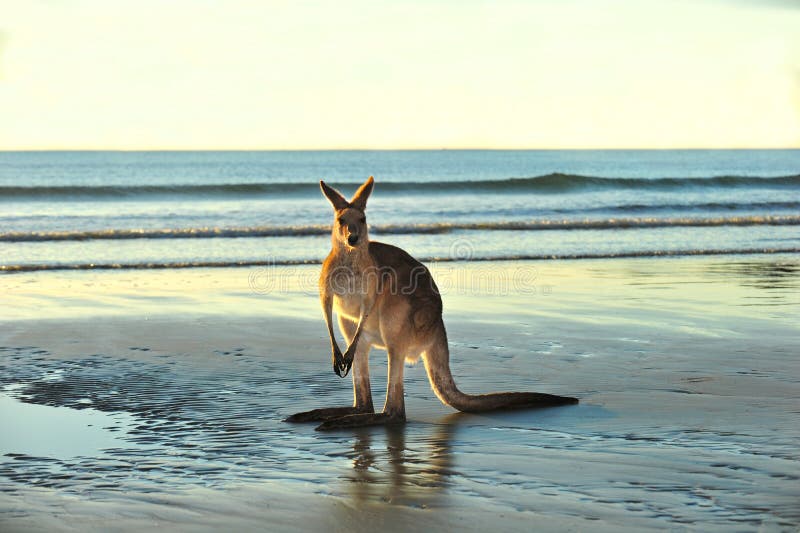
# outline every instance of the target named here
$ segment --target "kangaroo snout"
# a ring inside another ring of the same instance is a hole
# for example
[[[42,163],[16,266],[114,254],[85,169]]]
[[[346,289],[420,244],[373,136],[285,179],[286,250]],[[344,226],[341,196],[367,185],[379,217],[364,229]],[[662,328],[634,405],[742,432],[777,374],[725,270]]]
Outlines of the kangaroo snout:
[[[359,239],[358,235],[354,235],[353,234],[349,235],[347,240],[348,240],[349,245],[353,246],[356,245]]]

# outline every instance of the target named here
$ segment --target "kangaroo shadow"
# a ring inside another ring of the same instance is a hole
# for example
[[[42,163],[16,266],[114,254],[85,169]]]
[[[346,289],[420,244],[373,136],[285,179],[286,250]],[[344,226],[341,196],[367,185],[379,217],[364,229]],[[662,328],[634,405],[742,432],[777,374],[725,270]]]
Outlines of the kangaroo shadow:
[[[352,450],[348,455],[353,459],[351,465],[340,477],[342,484],[337,492],[345,497],[351,510],[380,507],[383,521],[401,515],[392,511],[405,507],[420,508],[441,508],[459,506],[456,486],[469,472],[459,472],[454,447],[463,449],[473,440],[469,428],[476,424],[483,426],[487,424],[516,425],[536,420],[543,422],[565,416],[574,424],[584,418],[593,419],[613,417],[613,413],[599,407],[586,405],[581,408],[582,416],[575,411],[569,414],[561,408],[500,412],[482,415],[477,419],[469,413],[452,413],[428,424],[418,423],[360,428],[355,432]],[[461,430],[467,433],[459,441],[458,434]]]
[[[345,481],[344,491],[356,506],[380,503],[421,508],[444,506],[452,476],[456,473],[453,468],[452,443],[459,426],[456,421],[461,415],[457,413],[442,418],[435,423],[421,427],[417,425],[400,425],[359,429],[354,435],[352,468],[341,478]]]

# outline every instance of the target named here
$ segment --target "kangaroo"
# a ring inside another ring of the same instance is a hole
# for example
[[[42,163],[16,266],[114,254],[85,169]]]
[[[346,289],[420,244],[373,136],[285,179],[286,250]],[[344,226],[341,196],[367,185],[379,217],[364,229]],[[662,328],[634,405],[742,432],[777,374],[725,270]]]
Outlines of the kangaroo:
[[[434,393],[445,404],[464,412],[545,407],[578,403],[575,398],[530,392],[500,392],[477,395],[464,394],[456,385],[450,370],[447,335],[442,317],[442,301],[437,287],[428,269],[399,247],[370,240],[366,218],[366,204],[375,183],[370,176],[349,202],[337,191],[321,181],[322,192],[333,206],[332,249],[323,264],[319,282],[320,299],[331,345],[333,371],[344,378],[352,367],[354,402],[352,406],[323,408],[295,414],[286,419],[290,422],[323,421],[317,429],[322,430],[405,422],[403,373],[405,362],[415,362],[422,357]],[[370,384],[368,356],[372,346],[388,352],[388,380],[385,404],[382,413],[374,413]],[[335,310],[340,329],[348,344],[343,355],[336,341],[332,315]]]

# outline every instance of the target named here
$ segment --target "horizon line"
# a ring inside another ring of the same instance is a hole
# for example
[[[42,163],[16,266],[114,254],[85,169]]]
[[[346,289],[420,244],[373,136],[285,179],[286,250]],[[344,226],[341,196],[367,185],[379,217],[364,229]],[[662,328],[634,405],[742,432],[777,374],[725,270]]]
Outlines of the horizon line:
[[[137,152],[381,152],[426,151],[430,152],[453,151],[554,151],[735,151],[758,150],[768,151],[789,150],[800,150],[800,145],[795,146],[749,147],[606,147],[580,148],[534,148],[512,147],[504,148],[466,147],[450,148],[446,147],[438,148],[346,148],[210,148],[206,147],[198,148],[9,148],[0,148],[0,153],[25,152],[33,153],[40,152]]]

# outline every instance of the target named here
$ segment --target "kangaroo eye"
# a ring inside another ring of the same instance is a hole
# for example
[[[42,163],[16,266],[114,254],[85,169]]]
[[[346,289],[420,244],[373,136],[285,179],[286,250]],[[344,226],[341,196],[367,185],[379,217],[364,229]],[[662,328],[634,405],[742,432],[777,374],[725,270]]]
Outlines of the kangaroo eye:
[[[364,217],[363,216],[360,220],[360,222],[363,223],[361,224],[366,223],[366,218]]]
[[[344,219],[340,217],[340,218],[337,219],[337,221],[340,225],[344,225],[345,223]]]

